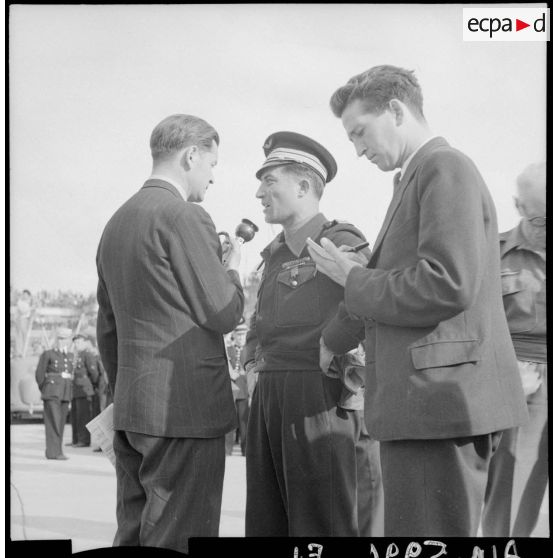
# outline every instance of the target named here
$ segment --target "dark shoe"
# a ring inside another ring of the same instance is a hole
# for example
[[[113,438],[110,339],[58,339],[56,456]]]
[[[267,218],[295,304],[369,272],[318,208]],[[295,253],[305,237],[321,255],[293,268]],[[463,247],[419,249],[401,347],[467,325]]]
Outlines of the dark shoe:
[[[68,443],[64,444],[65,446],[70,447],[75,447],[76,445],[76,444],[72,442],[73,443]]]
[[[82,442],[75,444],[73,447],[79,448],[88,447],[90,446],[90,444],[80,443]]]
[[[66,456],[62,454],[55,457],[47,457],[47,459],[62,460],[66,460],[70,459]]]
[[[95,448],[91,451],[96,452],[102,452],[102,448],[98,447],[100,448]]]

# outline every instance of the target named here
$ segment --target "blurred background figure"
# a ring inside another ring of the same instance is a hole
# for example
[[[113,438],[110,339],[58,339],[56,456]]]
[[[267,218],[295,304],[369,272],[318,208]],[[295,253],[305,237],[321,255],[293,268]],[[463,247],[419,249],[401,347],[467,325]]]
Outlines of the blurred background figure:
[[[519,225],[500,235],[502,292],[507,319],[516,355],[529,413],[529,422],[525,426],[506,430],[490,466],[483,521],[483,536],[500,537],[529,537],[536,525],[548,481],[548,429],[546,291],[546,162],[541,162],[527,167],[518,177],[515,203],[521,218]]]
[[[232,455],[233,448],[235,443],[240,443],[241,455],[245,456],[246,446],[246,437],[249,409],[247,376],[243,366],[241,365],[247,330],[247,326],[242,322],[230,335],[230,340],[227,346],[227,354],[229,362],[229,369],[237,414],[238,424],[237,429],[227,434],[226,439],[226,451],[227,455]]]
[[[44,418],[46,441],[46,459],[64,460],[69,459],[62,452],[63,432],[67,417],[69,406],[72,396],[73,354],[69,351],[72,340],[72,331],[68,328],[58,328],[56,335],[55,348],[44,351],[40,357],[35,376],[40,390],[44,406]]]
[[[97,383],[99,378],[99,373],[97,365],[97,359],[91,349],[91,341],[82,334],[79,334],[73,337],[74,347],[74,356],[73,365],[74,369],[73,380],[73,393],[70,413],[72,429],[72,447],[89,447],[91,442],[90,435],[86,425],[92,418],[92,402],[95,391],[94,387]]]
[[[29,290],[25,289],[17,300],[16,305],[15,334],[15,357],[22,357],[24,353],[24,348],[26,336],[28,330],[33,309],[33,299]]]

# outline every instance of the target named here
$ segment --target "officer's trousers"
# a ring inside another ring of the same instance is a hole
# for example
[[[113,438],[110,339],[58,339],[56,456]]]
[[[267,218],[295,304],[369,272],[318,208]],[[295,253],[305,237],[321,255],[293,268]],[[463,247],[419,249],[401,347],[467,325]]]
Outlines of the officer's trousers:
[[[542,363],[538,366],[544,381],[537,391],[527,397],[529,421],[525,426],[513,428],[505,431],[499,446],[490,464],[489,477],[482,524],[483,536],[498,537],[530,537],[537,523],[548,481],[548,411],[547,388],[547,365]]]
[[[367,502],[363,491],[361,500],[356,499],[359,482],[364,483],[375,467],[369,467],[359,480],[357,446],[363,422],[358,411],[348,411],[337,407],[342,385],[338,380],[327,377],[318,371],[269,372],[260,372],[251,405],[248,425],[246,458],[247,474],[246,536],[359,536],[358,508],[372,508],[373,502]]]
[[[113,546],[150,546],[175,550],[184,553],[188,553],[188,538],[193,537],[218,537],[225,465],[225,436],[214,438],[166,438],[115,430],[114,449],[116,458],[117,500],[116,514],[118,527]]]
[[[359,535],[363,537],[382,537],[384,533],[384,499],[381,470],[379,442],[371,438],[365,426],[363,411],[358,411],[361,417],[361,426],[359,438],[356,445],[358,487],[357,491]]]
[[[62,401],[55,399],[43,400],[43,415],[45,427],[46,441],[46,457],[50,459],[63,455],[62,445],[63,441],[63,432],[68,413],[69,401]]]
[[[73,398],[70,411],[71,424],[72,428],[72,444],[83,444],[89,447],[90,443],[90,433],[86,427],[86,425],[92,418],[92,408],[91,397],[82,397],[78,398]]]

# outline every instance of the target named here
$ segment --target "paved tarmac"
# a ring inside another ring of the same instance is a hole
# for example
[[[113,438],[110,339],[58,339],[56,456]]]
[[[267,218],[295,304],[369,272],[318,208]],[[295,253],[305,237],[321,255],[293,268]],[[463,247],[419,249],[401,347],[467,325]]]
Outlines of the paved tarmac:
[[[47,460],[44,455],[45,439],[43,423],[10,425],[11,446],[10,467],[11,540],[62,539],[72,539],[72,553],[98,548],[111,547],[116,529],[116,480],[114,468],[108,459],[101,453],[93,452],[91,448],[80,448],[64,447],[65,454],[70,458],[66,461]],[[227,456],[219,536],[234,537],[244,537],[245,483],[245,458],[241,456],[239,448],[235,447],[232,456]],[[67,425],[64,432],[65,443],[71,443],[71,427]]]
[[[98,548],[110,547],[116,530],[115,507],[116,480],[113,466],[103,454],[93,452],[91,448],[63,448],[70,460],[64,461],[46,460],[44,454],[44,427],[42,423],[11,425],[10,486],[11,524],[10,540],[71,539],[73,553]],[[232,456],[227,457],[221,515],[220,536],[231,537],[244,537],[245,483],[245,458],[240,455],[239,449],[236,445]],[[548,490],[533,537],[549,537]],[[71,429],[68,424],[65,430],[65,443],[71,442]]]

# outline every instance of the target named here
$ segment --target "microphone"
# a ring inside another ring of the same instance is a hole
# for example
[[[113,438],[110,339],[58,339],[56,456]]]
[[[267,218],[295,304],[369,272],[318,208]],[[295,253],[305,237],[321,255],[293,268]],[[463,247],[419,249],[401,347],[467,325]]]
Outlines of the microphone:
[[[235,235],[238,241],[241,245],[252,240],[255,234],[259,229],[255,224],[248,219],[242,219],[241,223],[237,226],[235,231]]]

